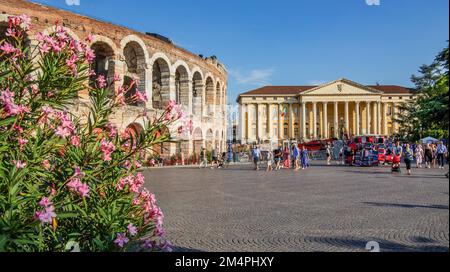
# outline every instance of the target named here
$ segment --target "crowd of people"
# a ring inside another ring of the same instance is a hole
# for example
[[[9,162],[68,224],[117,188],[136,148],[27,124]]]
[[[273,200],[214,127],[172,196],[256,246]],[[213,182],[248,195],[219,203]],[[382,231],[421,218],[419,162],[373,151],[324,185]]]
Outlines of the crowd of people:
[[[384,144],[369,144],[369,151],[366,144],[357,143],[350,141],[336,141],[333,143],[328,143],[325,147],[326,163],[330,166],[333,160],[338,164],[342,164],[355,165],[356,152],[360,154],[359,160],[361,160],[366,156],[372,152],[377,155],[379,150],[383,149],[386,157],[391,155],[392,159],[391,163],[393,172],[401,172],[401,161],[403,161],[406,169],[406,174],[411,175],[412,166],[415,161],[416,168],[435,168],[437,164],[439,169],[444,169],[446,163],[448,163],[448,151],[447,147],[442,141],[435,144],[427,143],[428,144],[386,141]],[[292,169],[296,171],[309,169],[310,165],[311,154],[303,144],[300,148],[297,144],[292,144],[291,147],[278,147],[274,150],[261,150],[260,146],[254,145],[250,150],[250,158],[254,165],[254,170],[260,170],[262,162],[266,162],[266,171],[277,171],[281,169]],[[212,149],[209,160],[205,148],[201,148],[200,155],[200,168],[204,168],[208,167],[208,160],[211,161],[211,168],[215,167],[220,168],[224,167],[230,162],[234,160],[235,156],[233,152],[224,152],[219,154],[216,149]],[[377,158],[377,165],[386,161],[379,162]]]
[[[274,150],[269,150],[265,152],[266,156],[264,159],[262,153],[260,146],[256,145],[252,148],[251,155],[255,168],[255,170],[259,170],[261,161],[265,160],[267,163],[266,171],[277,171],[283,168],[288,169],[292,168],[296,171],[301,170],[299,169],[305,170],[310,167],[309,161],[310,159],[310,155],[308,151],[305,147],[300,148],[294,144],[290,148],[286,147],[284,149],[280,146]]]

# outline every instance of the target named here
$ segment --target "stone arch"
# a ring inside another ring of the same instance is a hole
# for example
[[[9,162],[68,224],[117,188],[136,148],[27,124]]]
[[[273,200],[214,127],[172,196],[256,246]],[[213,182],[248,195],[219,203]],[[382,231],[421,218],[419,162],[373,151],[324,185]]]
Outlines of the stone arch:
[[[132,86],[125,97],[130,98],[138,91],[146,93],[146,85],[147,77],[146,79],[147,61],[147,51],[142,41],[129,38],[122,39],[121,45],[124,46],[121,48],[124,59],[125,65],[124,82],[124,86],[129,86],[126,81],[132,80],[136,83]],[[132,102],[131,105],[139,106],[142,105],[142,102],[138,103]],[[123,44],[126,40],[127,44]]]
[[[175,97],[176,102],[183,105],[184,111],[188,112],[187,111],[189,104],[189,87],[190,75],[187,66],[181,64],[175,68]]]
[[[135,143],[139,142],[140,138],[140,137],[144,131],[144,127],[139,123],[135,122],[130,124],[129,124],[126,129],[126,131],[130,137],[131,138],[132,138],[134,143]]]
[[[205,81],[205,101],[207,112],[208,115],[212,115],[214,114],[215,96],[215,89],[214,82],[212,78],[213,77],[208,76]]]
[[[117,49],[112,41],[105,37],[96,36],[90,46],[93,51],[95,55],[95,59],[91,65],[91,69],[95,72],[95,76],[91,77],[91,86],[94,81],[95,83],[95,78],[100,75],[103,75],[108,82],[112,84],[111,89],[114,90],[114,76],[116,72]]]
[[[170,62],[168,62],[163,58],[156,58],[152,63],[152,83],[153,88],[152,93],[153,108],[159,110],[164,110],[164,109],[170,100],[171,96],[170,95],[170,77],[171,73]]]
[[[167,159],[169,158],[171,154],[170,153],[171,143],[164,142],[166,143],[161,143],[157,144],[152,147],[153,153],[158,155],[162,160]],[[157,135],[158,137],[163,136],[169,137],[170,139],[171,136],[169,128],[165,126],[163,126],[157,133]]]
[[[201,116],[203,111],[203,86],[204,88],[203,81],[203,76],[201,72],[202,71],[196,71],[193,73],[192,84],[192,93],[193,91],[192,98],[192,114],[196,116]]]

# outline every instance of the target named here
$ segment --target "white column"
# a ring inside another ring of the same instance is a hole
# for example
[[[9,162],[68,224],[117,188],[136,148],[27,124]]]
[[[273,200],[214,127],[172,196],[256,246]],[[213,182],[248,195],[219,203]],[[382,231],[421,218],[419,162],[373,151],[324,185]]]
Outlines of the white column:
[[[317,139],[317,102],[313,102],[313,127],[312,125],[313,131],[313,138],[316,139]]]
[[[348,136],[350,136],[350,132],[349,115],[349,102],[345,102],[345,126],[346,134],[347,132]]]
[[[306,128],[306,103],[304,102],[301,103],[302,111],[302,120],[301,118],[302,122],[302,132],[303,140],[307,139],[306,138],[307,133]]]
[[[271,107],[271,104],[268,104],[266,105],[267,109],[267,125],[268,131],[267,135],[269,140],[273,139],[272,131],[273,129],[273,124],[272,119],[273,119]]]
[[[334,137],[339,137],[339,124],[338,107],[338,102],[334,102]]]
[[[281,108],[282,110],[281,104],[278,104],[278,119],[277,117],[278,121],[278,139],[281,140],[282,140],[282,136],[281,138],[282,133],[282,129],[281,114]]]
[[[146,78],[145,86],[145,90],[144,90],[147,97],[146,108],[148,109],[152,109],[153,107],[152,97],[153,91],[152,71],[152,69],[148,68],[150,69],[145,69],[145,80]]]
[[[355,133],[356,135],[360,135],[361,134],[360,129],[360,102],[358,101],[356,102],[355,103],[356,119],[356,129]]]
[[[323,116],[324,136],[322,137],[327,138],[329,137],[328,126],[328,110],[327,112],[328,106],[328,102],[323,102]]]
[[[377,113],[376,111],[377,121],[376,125],[377,129],[377,134],[382,134],[381,127],[381,102],[377,102],[376,104],[377,106]]]
[[[366,125],[367,129],[366,132],[367,134],[371,134],[371,116],[370,112],[371,112],[370,106],[370,102],[366,102]]]
[[[394,134],[398,132],[398,123],[394,120],[398,118],[398,116],[397,103],[393,103],[393,121],[392,119],[393,127],[394,128],[393,131]]]
[[[262,140],[262,115],[260,111],[261,107],[260,104],[255,104],[256,109],[257,125],[257,133],[256,137],[257,141],[258,139]]]
[[[388,136],[388,127],[387,118],[388,108],[388,104],[386,103],[382,103],[383,105],[383,134],[386,136]]]
[[[292,139],[294,138],[294,128],[293,123],[294,121],[293,118],[294,120],[293,116],[294,118],[293,109],[293,104],[291,103],[289,103],[289,138]]]
[[[240,131],[240,136],[242,143],[244,143],[246,139],[246,132],[248,128],[246,121],[245,123],[245,118],[247,110],[247,104],[242,104],[240,108],[240,125],[239,123]]]

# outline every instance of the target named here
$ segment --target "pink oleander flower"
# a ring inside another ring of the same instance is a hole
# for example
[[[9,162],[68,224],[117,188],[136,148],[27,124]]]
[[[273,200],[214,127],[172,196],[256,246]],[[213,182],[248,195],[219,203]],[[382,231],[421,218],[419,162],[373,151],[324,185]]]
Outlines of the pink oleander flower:
[[[137,101],[140,102],[147,102],[148,100],[148,99],[145,93],[141,92],[137,90],[135,96]]]
[[[97,79],[98,87],[100,88],[104,88],[108,85],[107,84],[105,77],[103,75],[99,75]]]
[[[42,113],[46,114],[44,115],[49,115],[53,113],[54,113],[54,109],[52,107],[48,106],[43,106],[41,109]]]
[[[77,193],[83,198],[87,197],[90,191],[90,189],[88,185],[84,183],[81,182],[79,178],[72,178],[70,182],[68,183],[67,184],[70,190]]]
[[[19,16],[18,16],[21,22],[21,27],[25,30],[29,29],[29,28],[31,25],[31,19],[28,15],[24,14],[23,14]]]
[[[57,135],[61,137],[62,138],[66,138],[71,135],[71,131],[69,129],[62,126],[58,126],[55,132],[56,134]]]
[[[88,63],[92,63],[94,61],[95,57],[94,51],[90,48],[89,47],[85,49],[85,57],[88,62]]]
[[[45,160],[42,162],[42,166],[45,168],[43,169],[50,170],[51,166],[50,162],[48,161],[50,160]]]
[[[14,124],[13,126],[13,130],[19,132],[20,134],[24,132],[23,128],[19,125],[18,124]]]
[[[138,173],[135,177],[131,182],[129,185],[130,185],[130,191],[135,193],[139,193],[140,189],[141,189],[145,182],[145,177],[141,174],[143,173]]]
[[[80,137],[78,136],[72,136],[71,139],[71,143],[73,146],[78,148],[79,146],[80,148]]]
[[[74,170],[74,176],[72,177],[77,178],[81,178],[85,176],[86,174],[83,172],[82,172],[80,167],[75,167]]]
[[[128,232],[130,235],[131,236],[135,236],[137,233],[137,229],[131,222],[127,227]]]
[[[117,133],[117,129],[112,123],[108,123],[106,127],[106,131],[107,130],[109,134],[108,136],[111,138],[112,138],[116,137]]]
[[[172,110],[177,104],[175,100],[170,100],[168,104],[167,109],[170,113]]]
[[[23,149],[25,145],[28,141],[27,139],[19,138],[18,140],[20,148],[21,149]]]
[[[54,213],[55,209],[53,203],[47,198],[45,197],[44,196],[38,204],[44,209],[36,212],[34,217],[39,220],[43,224],[51,224],[53,220],[57,216],[55,212]]]
[[[78,192],[82,198],[83,198],[87,197],[90,191],[90,190],[89,186],[85,183],[82,183],[78,188]]]
[[[87,41],[85,42],[92,43],[93,39],[94,41],[94,36],[91,34],[89,34],[86,38],[85,40]]]
[[[14,46],[7,42],[4,42],[2,46],[0,46],[0,50],[4,52],[6,54],[16,53],[18,49],[17,50]]]
[[[101,150],[103,154],[103,159],[105,162],[110,161],[112,160],[111,155],[115,150],[116,149],[114,144],[113,143],[106,140],[102,140],[101,145]]]
[[[129,170],[130,170],[132,166],[132,164],[128,159],[126,162],[125,160],[124,167]]]
[[[117,236],[116,240],[113,242],[116,244],[121,248],[123,248],[125,244],[126,244],[130,241],[129,240],[126,236],[126,234],[122,233],[118,233]]]
[[[39,45],[39,50],[41,54],[45,54],[49,53],[51,48],[47,43],[44,43]]]
[[[13,159],[13,163],[17,169],[22,169],[26,167],[26,163],[23,162],[19,160],[18,161],[14,160]]]

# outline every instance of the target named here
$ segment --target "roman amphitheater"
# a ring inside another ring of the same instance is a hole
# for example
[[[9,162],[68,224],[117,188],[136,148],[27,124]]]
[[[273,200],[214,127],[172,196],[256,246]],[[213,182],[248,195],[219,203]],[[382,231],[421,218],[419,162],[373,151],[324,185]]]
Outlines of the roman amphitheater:
[[[110,79],[119,73],[121,80],[113,88],[117,88],[134,80],[138,83],[138,90],[146,93],[149,101],[144,105],[128,105],[114,113],[112,123],[122,130],[130,126],[142,130],[144,119],[136,117],[142,114],[145,107],[152,116],[162,112],[169,100],[174,100],[183,105],[184,110],[193,122],[194,129],[192,134],[178,135],[174,132],[172,136],[178,143],[168,143],[156,148],[163,158],[168,158],[175,154],[182,154],[185,160],[200,152],[202,145],[208,149],[217,148],[219,152],[226,148],[226,133],[227,71],[223,64],[219,63],[215,56],[209,57],[194,54],[176,45],[169,39],[157,34],[143,33],[69,12],[22,0],[0,0],[0,32],[4,35],[7,25],[7,18],[11,15],[26,14],[31,17],[34,28],[28,33],[32,46],[35,42],[34,36],[39,32],[50,34],[55,30],[55,22],[64,27],[73,38],[84,39],[91,33],[94,37],[91,47],[95,52],[96,58],[92,67],[98,75],[103,75]],[[80,115],[86,111],[86,95],[82,94],[73,111]]]

